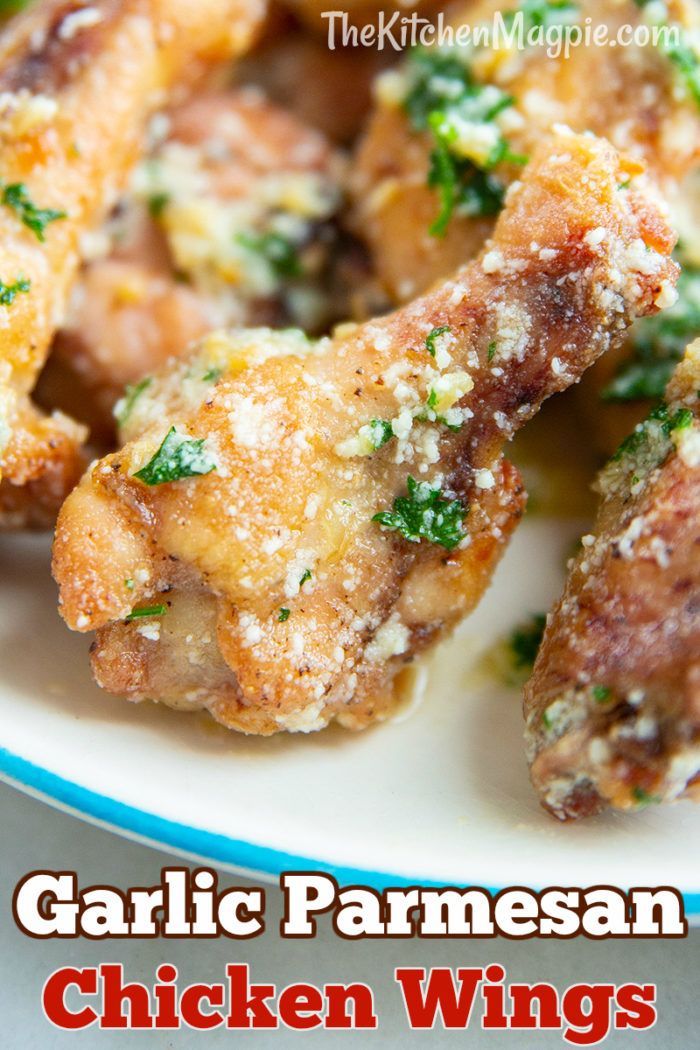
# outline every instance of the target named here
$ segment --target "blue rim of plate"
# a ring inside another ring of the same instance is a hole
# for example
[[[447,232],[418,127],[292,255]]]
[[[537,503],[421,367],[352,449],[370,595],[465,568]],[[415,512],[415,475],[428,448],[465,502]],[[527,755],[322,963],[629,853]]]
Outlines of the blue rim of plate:
[[[261,875],[274,880],[285,871],[319,871],[331,875],[342,885],[367,885],[377,889],[417,885],[438,886],[443,885],[435,881],[336,865],[319,859],[304,857],[175,822],[103,795],[51,772],[0,747],[0,779],[19,789],[23,789],[94,823],[158,848],[170,849],[194,859],[221,865],[245,875]],[[700,919],[700,892],[683,894],[687,918]],[[482,887],[493,895],[503,888]]]

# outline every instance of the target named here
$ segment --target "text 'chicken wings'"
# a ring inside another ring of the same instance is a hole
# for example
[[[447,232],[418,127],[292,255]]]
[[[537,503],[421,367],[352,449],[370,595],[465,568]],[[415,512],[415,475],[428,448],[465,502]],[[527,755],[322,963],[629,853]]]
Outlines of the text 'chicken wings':
[[[386,318],[338,331],[334,337],[312,344],[300,334],[256,330],[212,338],[145,384],[121,408],[125,446],[93,467],[67,502],[59,519],[54,564],[65,619],[74,630],[99,630],[93,653],[93,669],[101,686],[135,700],[150,698],[186,708],[206,707],[222,723],[250,733],[319,729],[333,719],[356,728],[386,715],[394,702],[397,673],[419,652],[439,639],[476,604],[523,508],[518,473],[501,458],[504,444],[548,396],[572,384],[595,358],[621,338],[630,322],[670,298],[677,269],[669,257],[674,239],[654,203],[634,186],[636,167],[603,141],[562,131],[538,150],[519,185],[513,187],[494,235],[479,259],[424,298]]]

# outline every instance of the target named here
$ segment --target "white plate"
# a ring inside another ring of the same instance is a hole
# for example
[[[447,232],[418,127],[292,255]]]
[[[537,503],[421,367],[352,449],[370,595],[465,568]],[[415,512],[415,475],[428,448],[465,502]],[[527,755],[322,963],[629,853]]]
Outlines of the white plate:
[[[529,785],[523,754],[520,697],[478,668],[493,641],[530,613],[546,609],[560,588],[564,561],[578,528],[531,518],[524,523],[479,610],[429,662],[425,699],[417,709],[359,736],[334,729],[315,735],[257,740],[228,733],[202,715],[181,715],[153,705],[134,706],[103,694],[91,683],[87,660],[88,640],[68,634],[55,612],[55,589],[48,575],[48,542],[37,538],[0,538],[0,747],[0,769],[5,779],[66,809],[118,831],[230,869],[274,877],[283,869],[321,867],[345,881],[361,881],[379,886],[417,880],[489,887],[612,884],[622,887],[671,884],[685,892],[689,913],[700,914],[700,808],[685,803],[622,817],[610,815],[562,827],[540,810]]]

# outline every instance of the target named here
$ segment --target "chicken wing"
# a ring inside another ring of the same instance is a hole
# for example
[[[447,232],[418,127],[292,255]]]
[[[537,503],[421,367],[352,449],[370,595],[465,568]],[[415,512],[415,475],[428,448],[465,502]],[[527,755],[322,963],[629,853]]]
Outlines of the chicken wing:
[[[645,161],[656,183],[668,194],[700,158],[700,66],[687,37],[682,37],[677,51],[651,46],[580,46],[553,58],[541,46],[488,48],[472,45],[419,49],[409,55],[400,71],[390,71],[377,81],[377,105],[356,159],[354,174],[355,226],[370,246],[378,275],[395,301],[409,300],[479,251],[501,207],[505,187],[517,177],[536,143],[557,123],[606,136],[618,148]],[[450,11],[449,22],[456,27],[490,25],[497,10],[507,22],[519,13],[525,31],[570,23],[607,27],[611,41],[621,26],[637,27],[649,20],[651,8],[631,0],[583,0],[577,3],[488,0],[479,4],[458,4]],[[681,34],[700,24],[698,0],[673,2],[659,7]]]
[[[197,78],[208,67],[245,47],[261,14],[260,0],[200,0],[195,5],[181,0],[98,0],[88,6],[71,0],[44,0],[10,22],[0,37],[0,142],[3,156],[0,179],[0,319],[3,329],[0,371],[0,515],[6,494],[13,506],[16,496],[7,487],[22,485],[24,436],[17,427],[28,411],[26,404],[62,316],[81,253],[81,239],[105,214],[136,158],[146,119],[170,90]],[[66,434],[59,424],[57,441]]]
[[[301,333],[254,331],[208,338],[196,353],[165,370],[122,408],[124,448],[93,467],[66,503],[59,518],[54,565],[63,616],[73,630],[99,630],[93,652],[93,671],[102,687],[135,700],[150,698],[188,708],[204,707],[230,728],[262,734],[320,729],[333,719],[356,729],[388,714],[395,700],[397,673],[417,654],[443,637],[477,602],[523,506],[518,474],[501,457],[505,441],[535,413],[544,398],[568,386],[642,314],[654,312],[676,279],[672,235],[652,200],[634,185],[635,166],[602,140],[563,132],[537,150],[481,258],[425,297],[390,316],[337,332],[334,338],[311,344]]]
[[[95,242],[94,258],[85,265],[72,294],[68,318],[57,338],[37,395],[42,404],[55,406],[92,424],[93,437],[114,438],[113,408],[127,384],[134,384],[212,329],[255,323],[277,327],[295,324],[310,330],[327,330],[330,321],[347,316],[349,287],[341,294],[337,260],[346,250],[333,220],[341,203],[345,164],[323,137],[264,99],[256,89],[203,93],[154,120],[155,144],[134,171],[129,188]]]
[[[694,171],[673,203],[672,222],[681,233],[675,256],[682,268],[677,287],[678,298],[670,308],[633,326],[628,339],[618,353],[604,356],[589,372],[581,386],[580,403],[591,430],[592,440],[603,460],[610,457],[625,437],[664,395],[665,388],[689,343],[700,336],[700,172]]]
[[[24,529],[49,530],[54,526],[58,511],[66,495],[79,481],[87,465],[85,446],[88,435],[85,427],[57,409],[47,416],[36,409],[30,400],[24,399],[15,417],[13,437],[5,454],[6,471],[11,481],[0,485],[0,527],[7,530]]]
[[[545,807],[562,821],[590,815],[609,807],[626,810],[700,794],[700,450],[698,395],[700,388],[700,340],[692,343],[668,386],[666,398],[621,446],[597,482],[602,500],[594,533],[585,537],[561,600],[551,616],[524,699],[532,781]]]

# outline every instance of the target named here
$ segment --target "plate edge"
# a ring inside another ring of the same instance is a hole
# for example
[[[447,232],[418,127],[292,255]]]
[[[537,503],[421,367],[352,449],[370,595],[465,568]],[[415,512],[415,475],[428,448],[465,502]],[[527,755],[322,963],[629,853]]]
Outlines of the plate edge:
[[[211,863],[229,872],[274,883],[285,871],[318,871],[331,875],[342,885],[366,885],[376,889],[413,886],[442,887],[442,882],[338,865],[328,861],[300,856],[179,823],[100,794],[39,766],[5,749],[0,747],[0,780],[58,809],[131,840],[193,860]],[[682,893],[689,925],[700,925],[700,891]],[[479,887],[494,895],[506,887]]]

